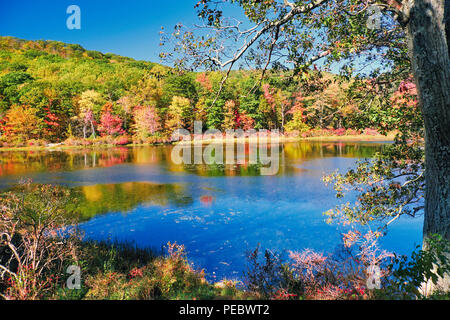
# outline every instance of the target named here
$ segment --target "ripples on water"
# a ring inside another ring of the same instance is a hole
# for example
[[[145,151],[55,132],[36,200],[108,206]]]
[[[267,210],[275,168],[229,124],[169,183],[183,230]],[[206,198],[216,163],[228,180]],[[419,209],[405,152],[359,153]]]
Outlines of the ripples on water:
[[[383,147],[383,143],[335,143],[304,142],[283,144],[280,148],[280,170],[276,176],[260,176],[260,165],[176,165],[171,160],[171,146],[37,152],[0,152],[0,188],[8,188],[23,178],[30,178],[37,183],[56,183],[73,187],[79,192],[81,201],[79,209],[83,222],[82,227],[87,237],[94,239],[111,239],[135,241],[140,246],[160,247],[169,241],[185,244],[190,259],[198,267],[205,268],[210,277],[240,277],[245,267],[245,251],[254,249],[259,243],[264,248],[281,251],[311,248],[326,252],[334,250],[340,241],[338,226],[325,224],[323,213],[338,203],[331,188],[324,186],[320,177],[337,169],[345,170],[353,166],[358,158],[369,158]],[[409,253],[415,244],[421,241],[421,218],[400,220],[384,240],[384,248],[402,253]]]

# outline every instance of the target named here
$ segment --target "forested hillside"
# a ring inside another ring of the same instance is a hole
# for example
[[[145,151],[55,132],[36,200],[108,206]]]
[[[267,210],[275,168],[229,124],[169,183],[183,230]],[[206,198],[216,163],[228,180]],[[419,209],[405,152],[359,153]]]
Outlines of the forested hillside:
[[[276,129],[294,135],[339,135],[360,133],[363,126],[359,125],[363,112],[351,102],[352,82],[331,74],[324,74],[312,69],[294,76],[287,71],[269,71],[262,82],[260,71],[233,71],[222,91],[218,90],[223,76],[219,72],[197,73],[183,73],[156,63],[141,61],[113,54],[86,50],[82,46],[52,41],[30,41],[9,37],[0,37],[0,92],[1,142],[3,147],[44,145],[50,142],[65,142],[69,145],[78,144],[106,143],[121,144],[165,141],[176,128],[192,129],[193,121],[201,120],[205,128],[230,129]],[[374,130],[365,130],[370,134]]]

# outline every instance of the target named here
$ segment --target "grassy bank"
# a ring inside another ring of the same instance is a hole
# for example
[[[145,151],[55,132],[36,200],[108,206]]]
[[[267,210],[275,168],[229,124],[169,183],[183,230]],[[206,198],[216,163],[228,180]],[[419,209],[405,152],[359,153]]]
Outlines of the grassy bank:
[[[80,249],[81,255],[77,265],[81,265],[81,290],[70,290],[64,284],[60,287],[53,290],[43,298],[62,300],[72,299],[107,300],[173,300],[184,299],[188,300],[217,299],[243,299],[252,298],[249,294],[236,288],[236,282],[225,280],[214,284],[207,282],[203,270],[197,270],[189,263],[183,246],[169,243],[165,248],[165,252],[148,249],[139,248],[130,243],[92,242],[80,242]]]

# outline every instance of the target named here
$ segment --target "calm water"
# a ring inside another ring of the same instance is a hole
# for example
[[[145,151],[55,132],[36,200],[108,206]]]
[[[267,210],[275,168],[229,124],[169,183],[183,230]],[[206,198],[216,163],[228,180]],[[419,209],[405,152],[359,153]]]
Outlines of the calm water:
[[[41,152],[0,152],[0,188],[7,188],[23,178],[32,178],[34,182],[63,184],[80,190],[83,197],[80,208],[83,220],[82,227],[87,237],[94,239],[134,240],[138,245],[159,248],[170,240],[186,245],[189,259],[199,268],[204,268],[210,277],[240,277],[245,267],[245,252],[256,247],[259,243],[264,248],[281,251],[311,248],[325,252],[333,251],[339,245],[341,226],[326,224],[322,213],[338,204],[331,187],[324,187],[320,177],[337,169],[345,170],[353,166],[358,158],[369,158],[383,147],[383,143],[334,143],[303,142],[284,144],[280,149],[280,169],[278,175],[261,177],[259,165],[177,165],[171,162],[171,146],[108,149]],[[383,242],[383,247],[404,254],[409,253],[421,240],[422,218],[410,219],[405,218],[392,227]]]

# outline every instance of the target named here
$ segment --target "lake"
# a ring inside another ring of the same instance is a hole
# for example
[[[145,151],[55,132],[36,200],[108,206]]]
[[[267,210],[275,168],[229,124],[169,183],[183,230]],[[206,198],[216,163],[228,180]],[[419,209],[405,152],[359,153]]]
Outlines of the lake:
[[[121,147],[105,149],[11,152],[0,152],[0,188],[7,189],[24,178],[30,178],[36,183],[49,183],[65,185],[79,189],[82,196],[79,209],[82,216],[81,228],[87,238],[99,240],[105,239],[134,241],[138,246],[159,248],[170,241],[185,245],[190,260],[199,268],[204,268],[210,279],[226,277],[231,278],[240,278],[245,267],[246,250],[253,250],[259,244],[264,248],[280,252],[310,248],[324,252],[332,252],[340,243],[340,233],[344,230],[340,226],[326,223],[323,213],[339,203],[331,187],[326,187],[321,179],[324,174],[330,173],[337,169],[344,170],[354,166],[357,159],[370,157],[384,147],[385,143],[357,142],[299,142],[282,144],[279,149],[279,170],[277,175],[261,175],[259,165],[186,165],[174,163],[171,158],[172,146],[136,147]],[[409,254],[421,240],[423,218],[402,218],[391,227],[387,236],[382,240],[383,248],[402,254]]]

